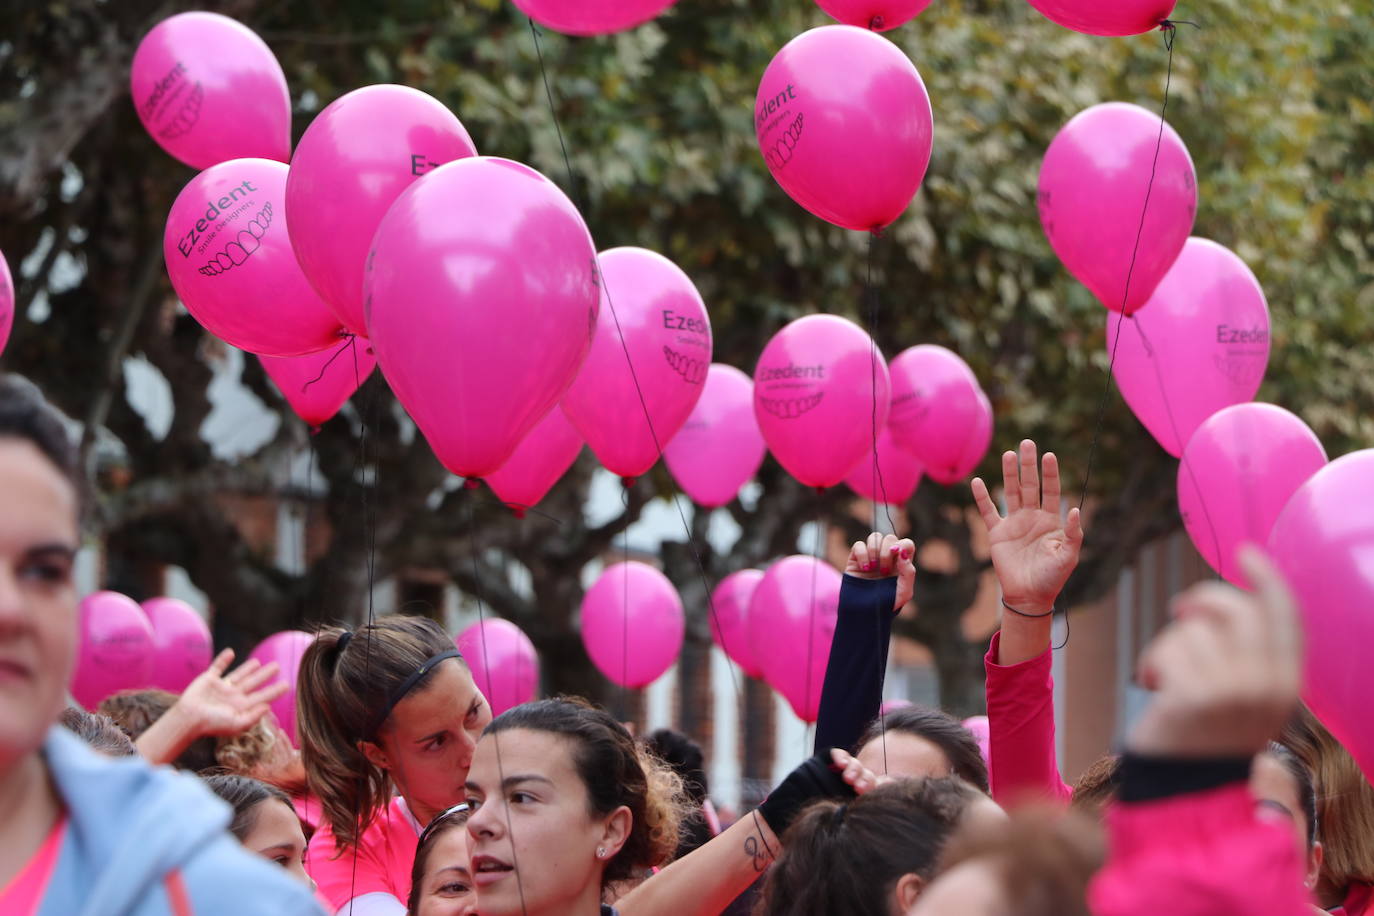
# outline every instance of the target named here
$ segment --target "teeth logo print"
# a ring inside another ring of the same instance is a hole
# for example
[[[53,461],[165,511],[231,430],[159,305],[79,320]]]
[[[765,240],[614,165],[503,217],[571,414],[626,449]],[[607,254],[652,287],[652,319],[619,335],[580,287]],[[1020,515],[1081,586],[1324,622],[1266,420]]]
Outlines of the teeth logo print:
[[[260,246],[261,241],[272,220],[272,207],[270,203],[265,203],[263,208],[253,219],[249,220],[245,229],[239,231],[235,240],[228,243],[223,251],[212,258],[206,265],[199,268],[199,272],[210,277],[221,275],[236,266],[243,264]]]
[[[665,345],[663,351],[666,359],[671,368],[684,378],[689,384],[698,385],[702,384],[706,375],[707,365],[704,361],[679,353]]]
[[[769,167],[776,170],[785,167],[790,161],[802,134],[804,114],[799,113],[794,121],[782,134],[781,138],[774,143],[773,148],[767,153],[766,158]]]
[[[778,399],[760,398],[760,402],[766,411],[782,419],[795,419],[810,411],[819,405],[823,398],[825,392],[820,392],[801,398]]]
[[[185,135],[195,126],[200,118],[204,92],[200,82],[196,82],[174,118],[168,126],[159,131],[159,135],[162,139],[169,140],[175,139]]]

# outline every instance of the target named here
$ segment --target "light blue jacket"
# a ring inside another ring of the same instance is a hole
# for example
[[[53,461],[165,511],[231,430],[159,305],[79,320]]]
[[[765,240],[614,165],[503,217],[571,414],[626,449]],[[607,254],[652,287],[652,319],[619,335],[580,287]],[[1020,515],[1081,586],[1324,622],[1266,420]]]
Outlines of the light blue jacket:
[[[227,805],[211,794],[195,777],[163,767],[155,768],[136,758],[111,759],[98,754],[61,727],[54,727],[45,742],[43,754],[68,816],[67,831],[38,916],[174,916],[164,881],[170,872],[178,870],[190,901],[192,916],[317,916],[321,912],[308,889],[277,866],[244,850],[225,829],[232,815]]]

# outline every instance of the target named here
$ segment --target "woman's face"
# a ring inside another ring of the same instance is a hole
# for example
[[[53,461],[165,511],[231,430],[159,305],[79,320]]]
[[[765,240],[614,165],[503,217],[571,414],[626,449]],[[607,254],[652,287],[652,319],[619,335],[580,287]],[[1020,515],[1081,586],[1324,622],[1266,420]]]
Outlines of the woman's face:
[[[79,544],[76,492],[66,478],[35,446],[23,440],[0,438],[0,565],[0,761],[11,761],[36,750],[64,704],[65,689],[73,669],[77,640],[77,597],[72,568]]]
[[[862,747],[856,757],[866,768],[879,775],[885,774],[900,778],[944,777],[951,774],[951,764],[944,752],[934,743],[922,737],[906,732],[888,731],[885,736],[873,739]]]
[[[1320,871],[1322,853],[1320,842],[1308,847],[1308,820],[1296,779],[1284,764],[1270,754],[1263,753],[1256,756],[1252,765],[1250,787],[1262,816],[1278,817],[1291,826],[1295,842],[1304,857],[1305,869],[1305,883],[1308,888],[1314,888]]]
[[[373,763],[388,771],[419,823],[426,823],[464,798],[464,787],[477,741],[491,720],[491,712],[465,664],[453,658],[439,664],[423,688],[413,691],[396,705],[375,744],[363,743],[364,751]]]
[[[285,869],[295,878],[313,889],[315,884],[305,871],[304,862],[306,842],[298,817],[290,806],[273,797],[256,805],[253,811],[254,818],[252,826],[243,839],[242,845],[259,856],[275,862]]]
[[[629,827],[629,810],[623,807],[607,817],[592,817],[586,787],[576,770],[571,739],[539,731],[512,729],[485,736],[477,747],[467,784],[467,802],[475,809],[468,822],[470,871],[477,887],[481,916],[497,916],[595,913],[600,901],[603,866],[619,851]]]
[[[444,831],[431,847],[428,855],[417,912],[411,916],[474,916],[477,912],[477,894],[470,876],[468,864],[469,853],[467,832],[462,826]]]

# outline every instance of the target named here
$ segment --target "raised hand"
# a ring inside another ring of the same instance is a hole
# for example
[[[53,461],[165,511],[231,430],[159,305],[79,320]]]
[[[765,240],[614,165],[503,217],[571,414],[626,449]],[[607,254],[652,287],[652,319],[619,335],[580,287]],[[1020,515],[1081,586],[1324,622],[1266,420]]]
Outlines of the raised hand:
[[[1002,518],[982,478],[974,478],[971,491],[988,530],[991,556],[1006,604],[1028,615],[1047,614],[1070,574],[1077,565],[1083,538],[1080,511],[1073,507],[1064,521],[1060,518],[1061,486],[1057,459],[1053,453],[1044,454],[1042,475],[1037,473],[1036,444],[1030,440],[1022,440],[1019,453],[1008,451],[1001,456],[1008,515]]]
[[[255,725],[268,711],[271,702],[286,693],[289,688],[285,682],[271,683],[279,674],[279,666],[274,662],[264,666],[255,659],[250,659],[228,675],[223,674],[234,659],[234,650],[226,649],[217,656],[210,666],[189,684],[169,713],[176,712],[200,735],[232,735],[240,733]]]
[[[867,579],[881,579],[896,575],[898,582],[894,611],[900,611],[912,598],[915,578],[914,543],[909,539],[899,539],[894,535],[874,532],[864,541],[854,542],[844,571],[847,575]]]

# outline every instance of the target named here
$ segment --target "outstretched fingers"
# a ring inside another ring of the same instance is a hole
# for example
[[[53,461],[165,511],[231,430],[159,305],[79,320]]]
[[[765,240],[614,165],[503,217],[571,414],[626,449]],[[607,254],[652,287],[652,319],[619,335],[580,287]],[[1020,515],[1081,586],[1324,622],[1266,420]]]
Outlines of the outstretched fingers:
[[[1042,459],[1042,500],[1041,505],[1043,509],[1056,515],[1060,513],[1061,491],[1061,481],[1057,458],[1053,452],[1046,452]]]
[[[1002,519],[984,481],[980,478],[974,478],[971,485],[972,493],[977,507],[987,529],[991,531]]]
[[[1019,478],[1017,453],[1009,450],[1002,454],[1003,491],[1009,514],[1018,511],[1022,506]]]
[[[1041,506],[1040,482],[1037,464],[1037,451],[1035,443],[1027,438],[1020,443],[1019,460],[1020,503],[1023,508],[1035,509]]]

